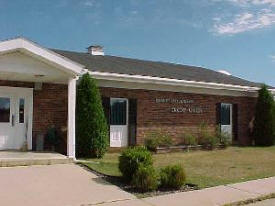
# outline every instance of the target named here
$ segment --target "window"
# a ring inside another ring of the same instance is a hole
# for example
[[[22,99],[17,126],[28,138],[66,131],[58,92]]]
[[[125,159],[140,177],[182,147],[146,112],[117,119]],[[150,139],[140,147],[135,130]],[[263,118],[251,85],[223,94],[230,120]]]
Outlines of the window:
[[[10,98],[6,98],[0,97],[0,122],[5,123],[11,122],[10,121]]]
[[[22,98],[20,98],[19,103],[19,123],[24,123],[24,117],[25,109],[24,111],[25,105],[25,100]]]
[[[127,100],[125,99],[117,99],[113,98],[115,99],[111,99],[111,115],[110,124],[113,125],[126,125],[127,111]]]
[[[231,105],[229,104],[221,104],[221,125],[231,125]]]

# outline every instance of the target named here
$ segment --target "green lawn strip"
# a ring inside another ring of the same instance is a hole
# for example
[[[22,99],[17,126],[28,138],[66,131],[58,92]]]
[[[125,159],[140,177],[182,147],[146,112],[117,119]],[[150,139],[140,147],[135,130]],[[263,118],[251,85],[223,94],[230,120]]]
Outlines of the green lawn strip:
[[[116,163],[106,162],[102,162],[93,161],[89,162],[82,162],[80,163],[86,166],[92,170],[93,170],[99,173],[110,176],[114,176],[118,177],[122,175],[121,174],[118,168],[118,164]]]
[[[169,164],[175,164],[175,163],[183,165],[186,171],[188,183],[197,184],[201,188],[209,187],[245,181],[267,177],[275,176],[275,152],[275,147],[260,148],[248,147],[241,148],[239,147],[232,147],[225,150],[207,151],[203,151],[184,153],[158,154],[154,156],[155,164],[156,168],[165,166]]]
[[[257,198],[253,198],[242,201],[235,202],[233,203],[223,205],[225,206],[241,206],[254,203],[262,201],[269,199],[271,199],[275,198],[275,193],[272,193],[272,194],[261,196]]]
[[[170,164],[180,164],[185,168],[187,176],[187,183],[196,184],[199,188],[203,188],[246,181],[256,179],[275,176],[275,147],[231,147],[224,150],[206,151],[200,151],[176,153],[158,154],[153,155],[155,169],[159,169]],[[84,164],[97,172],[112,176],[122,176],[118,168],[118,161],[119,153],[107,153],[103,159],[85,159]]]

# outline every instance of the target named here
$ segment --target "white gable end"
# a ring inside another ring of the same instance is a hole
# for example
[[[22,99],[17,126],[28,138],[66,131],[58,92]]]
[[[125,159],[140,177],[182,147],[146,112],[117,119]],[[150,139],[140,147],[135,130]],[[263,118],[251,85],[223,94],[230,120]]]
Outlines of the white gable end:
[[[1,80],[11,80],[33,82],[44,82],[61,83],[65,83],[68,81],[69,77],[68,73],[64,72],[63,70],[57,69],[51,65],[45,63],[33,57],[20,52],[15,51],[17,52],[7,53],[3,55],[0,55],[0,64]]]
[[[16,51],[19,51],[25,53],[49,64],[59,69],[64,71],[66,73],[75,76],[82,74],[84,70],[84,66],[79,64],[64,57],[54,52],[40,46],[30,41],[23,38],[19,38],[10,40],[0,42],[0,56],[8,53],[12,53]]]

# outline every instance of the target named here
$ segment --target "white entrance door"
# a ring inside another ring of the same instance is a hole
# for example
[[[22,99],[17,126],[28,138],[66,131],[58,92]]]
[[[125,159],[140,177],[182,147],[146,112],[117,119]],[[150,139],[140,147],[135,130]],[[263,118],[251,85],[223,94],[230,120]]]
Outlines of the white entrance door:
[[[110,105],[111,112],[110,119],[110,147],[124,147],[128,146],[128,100],[124,98],[111,98]]]
[[[228,135],[231,139],[232,141],[232,104],[224,103],[222,103],[221,106],[221,132]]]
[[[12,123],[14,119],[13,115],[12,115],[14,111],[14,99],[11,95],[2,93],[1,95],[0,93],[0,149],[12,149],[13,144],[13,140],[14,132]]]
[[[32,113],[32,89],[16,88],[4,87],[0,87],[0,150],[17,149],[15,150],[21,149],[24,144],[28,145],[28,149],[31,149],[31,124],[32,118],[30,114]]]

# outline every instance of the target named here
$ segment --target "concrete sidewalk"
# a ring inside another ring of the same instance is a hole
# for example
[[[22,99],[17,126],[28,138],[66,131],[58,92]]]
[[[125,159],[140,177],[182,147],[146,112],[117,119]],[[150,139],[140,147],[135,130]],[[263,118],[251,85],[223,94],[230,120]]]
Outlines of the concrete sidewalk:
[[[242,183],[214,187],[201,190],[171,194],[141,199],[139,200],[130,200],[110,203],[106,204],[102,204],[102,206],[168,206],[181,206],[185,205],[190,206],[213,206],[222,205],[230,203],[249,199],[258,197],[269,194],[275,192],[275,177],[258,180],[250,181]]]
[[[21,205],[58,206],[94,206],[92,205],[102,206],[181,206],[185,205],[190,206],[205,206],[222,205],[228,203],[254,198],[272,193],[275,193],[275,177],[229,185],[214,187],[206,189],[194,191],[171,194],[141,199],[137,199],[134,195],[128,193],[96,176],[96,175],[74,164],[61,164],[58,165],[22,167],[4,168],[0,168],[0,180],[1,184],[0,191],[0,205],[6,205],[17,206]]]
[[[52,152],[37,152],[29,151],[25,152],[15,151],[0,151],[0,167],[10,167],[21,166],[42,165],[65,164],[72,163],[73,159],[58,153]]]
[[[20,206],[24,205],[31,206],[86,206],[95,205],[104,202],[111,202],[131,200],[136,198],[134,195],[130,194],[111,184],[103,180],[99,177],[75,164],[54,164],[56,165],[17,167],[0,168],[0,206]]]

